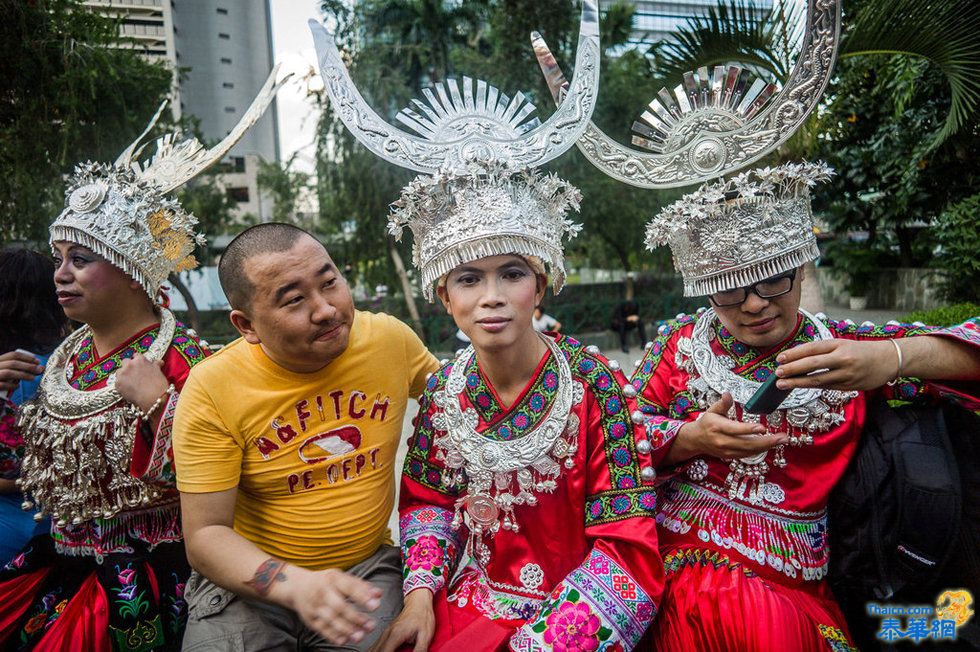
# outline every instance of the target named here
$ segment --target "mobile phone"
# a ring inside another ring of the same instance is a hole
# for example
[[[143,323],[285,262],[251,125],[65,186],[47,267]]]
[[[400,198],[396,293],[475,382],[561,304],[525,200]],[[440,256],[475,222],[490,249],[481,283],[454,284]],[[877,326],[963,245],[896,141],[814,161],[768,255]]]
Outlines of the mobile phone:
[[[747,412],[754,414],[768,414],[776,410],[787,396],[791,393],[792,389],[779,389],[776,384],[779,379],[774,372],[768,378],[745,404],[743,409]]]

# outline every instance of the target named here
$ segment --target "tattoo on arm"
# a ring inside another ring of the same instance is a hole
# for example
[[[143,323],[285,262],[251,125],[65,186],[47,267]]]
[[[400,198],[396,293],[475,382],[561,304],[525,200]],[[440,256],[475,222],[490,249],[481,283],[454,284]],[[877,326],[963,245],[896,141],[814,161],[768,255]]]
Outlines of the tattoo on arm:
[[[265,597],[268,595],[274,582],[284,582],[287,578],[285,572],[286,563],[280,560],[273,558],[269,558],[258,567],[252,579],[246,581],[245,583],[253,588],[260,596]]]

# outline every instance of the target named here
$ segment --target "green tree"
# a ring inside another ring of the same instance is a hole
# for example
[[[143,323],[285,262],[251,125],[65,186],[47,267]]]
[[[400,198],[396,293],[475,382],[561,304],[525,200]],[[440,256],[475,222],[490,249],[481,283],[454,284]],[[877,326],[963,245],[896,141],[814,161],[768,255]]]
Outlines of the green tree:
[[[112,161],[138,135],[170,89],[174,73],[163,64],[147,62],[134,51],[112,47],[119,44],[118,23],[86,10],[78,0],[0,0],[0,84],[3,100],[0,104],[0,223],[0,243],[16,239],[46,240],[47,225],[64,206],[64,178],[79,160]]]
[[[295,223],[300,222],[299,212],[303,208],[302,203],[313,188],[312,174],[293,169],[296,157],[295,153],[289,160],[282,164],[271,162],[260,161],[257,179],[259,189],[268,192],[273,201],[273,210],[272,217],[273,221]],[[301,224],[306,228],[312,228],[312,224]]]

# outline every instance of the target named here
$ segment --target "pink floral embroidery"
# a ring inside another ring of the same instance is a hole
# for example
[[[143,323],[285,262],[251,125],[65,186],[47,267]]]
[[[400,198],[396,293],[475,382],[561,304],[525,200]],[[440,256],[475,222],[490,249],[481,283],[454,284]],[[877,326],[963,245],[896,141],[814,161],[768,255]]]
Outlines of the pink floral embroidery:
[[[118,573],[118,578],[119,582],[125,586],[132,584],[134,578],[137,573],[133,570],[128,568]]]
[[[441,566],[443,562],[443,552],[436,537],[431,535],[423,535],[416,540],[415,544],[410,547],[407,553],[405,563],[408,568],[413,571],[420,570],[430,571]]]
[[[628,576],[622,575],[612,575],[613,589],[619,593],[624,599],[636,599],[636,585],[632,582]]]
[[[548,615],[546,622],[547,628],[544,633],[545,643],[552,645],[555,652],[593,652],[598,649],[599,642],[597,634],[601,624],[599,619],[592,611],[587,603],[581,603],[575,604],[566,602],[560,605],[557,610]]]
[[[18,569],[24,566],[26,560],[25,553],[22,552],[19,554],[8,563],[7,568],[10,569]]]
[[[601,574],[609,573],[609,565],[608,561],[604,556],[594,555],[589,558],[589,570],[594,573]]]

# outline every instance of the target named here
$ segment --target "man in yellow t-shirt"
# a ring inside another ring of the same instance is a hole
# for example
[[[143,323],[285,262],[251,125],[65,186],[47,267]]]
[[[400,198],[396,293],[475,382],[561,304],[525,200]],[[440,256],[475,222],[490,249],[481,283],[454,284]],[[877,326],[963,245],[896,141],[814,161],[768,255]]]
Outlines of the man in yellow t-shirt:
[[[228,247],[219,266],[219,277],[232,308],[230,319],[243,336],[194,369],[181,394],[174,425],[174,449],[183,514],[187,554],[195,570],[186,591],[189,614],[183,649],[209,649],[234,639],[246,649],[293,648],[326,643],[365,650],[401,608],[401,568],[386,525],[394,500],[394,462],[408,397],[420,395],[427,375],[439,365],[411,329],[388,315],[356,311],[346,282],[321,244],[303,230],[285,224],[262,224],[242,232]]]

